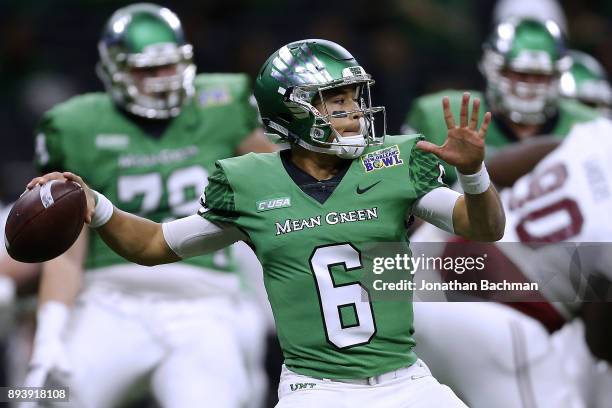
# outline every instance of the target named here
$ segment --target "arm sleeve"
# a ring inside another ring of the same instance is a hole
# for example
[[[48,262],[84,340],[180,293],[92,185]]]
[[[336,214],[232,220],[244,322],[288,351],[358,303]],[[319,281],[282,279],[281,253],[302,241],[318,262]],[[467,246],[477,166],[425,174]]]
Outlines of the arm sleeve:
[[[237,228],[233,226],[212,223],[198,215],[194,215],[162,224],[164,237],[169,247],[181,258],[187,258],[205,254],[221,249],[234,243],[241,240],[248,240],[248,237]]]
[[[453,216],[454,209],[457,199],[462,195],[457,192],[447,187],[441,187],[430,191],[418,200],[413,207],[412,211],[414,215],[435,226],[454,235]]]
[[[64,170],[64,155],[61,143],[61,137],[60,132],[51,115],[47,112],[35,130],[35,156],[34,161],[36,167],[41,174]]]

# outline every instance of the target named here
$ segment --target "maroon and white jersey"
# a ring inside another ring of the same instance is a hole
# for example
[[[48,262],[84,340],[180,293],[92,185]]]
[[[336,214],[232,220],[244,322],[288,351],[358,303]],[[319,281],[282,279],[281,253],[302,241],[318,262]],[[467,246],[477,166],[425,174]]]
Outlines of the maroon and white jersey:
[[[504,238],[498,246],[529,280],[540,283],[540,291],[567,319],[577,311],[578,304],[601,279],[612,281],[612,186],[612,122],[605,119],[598,120],[576,125],[561,145],[541,161],[532,172],[519,179],[512,188],[504,190],[501,195],[506,214],[506,228]],[[513,245],[508,242],[521,242],[525,245]]]

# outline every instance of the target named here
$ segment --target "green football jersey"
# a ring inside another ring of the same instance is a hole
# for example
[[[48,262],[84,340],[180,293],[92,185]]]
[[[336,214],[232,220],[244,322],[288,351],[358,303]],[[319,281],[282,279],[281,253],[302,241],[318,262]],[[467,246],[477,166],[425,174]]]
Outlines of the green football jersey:
[[[264,282],[275,318],[277,331],[287,367],[299,373],[321,378],[356,378],[374,376],[415,362],[411,294],[403,301],[373,301],[367,289],[360,281],[372,273],[372,258],[376,253],[366,252],[375,243],[398,243],[403,254],[409,254],[405,220],[416,200],[433,189],[443,185],[441,179],[442,167],[436,157],[415,148],[416,141],[422,139],[419,135],[407,136],[388,136],[383,146],[369,147],[361,157],[353,160],[344,176],[325,202],[321,203],[303,192],[285,170],[279,153],[252,154],[220,161],[206,188],[202,216],[211,221],[235,225],[248,235],[264,271]]]
[[[150,136],[133,120],[115,106],[106,93],[93,93],[75,97],[47,112],[37,130],[36,164],[42,172],[56,171],[70,171],[79,175],[94,189],[105,195],[120,209],[160,222],[195,214],[199,206],[199,195],[206,184],[208,175],[214,168],[214,161],[235,155],[237,146],[259,125],[256,108],[250,103],[250,81],[245,74],[202,74],[195,79],[195,96],[183,109],[180,115],[170,121],[167,127],[159,137]],[[86,267],[90,269],[128,263],[113,252],[96,233],[92,230]],[[184,261],[189,264],[224,271],[234,271],[235,265],[228,251]]]
[[[422,134],[431,142],[441,145],[447,137],[447,130],[443,115],[442,102],[443,96],[449,96],[451,109],[455,118],[459,118],[459,114],[463,91],[447,90],[419,97],[414,101],[405,121],[403,130],[411,129]],[[566,136],[574,124],[594,120],[598,114],[592,109],[575,101],[563,99],[560,103],[558,120],[550,134],[561,138]],[[489,126],[486,138],[486,153],[489,158],[496,150],[516,141],[503,132],[497,121],[493,120]],[[480,92],[470,91],[472,99],[477,97],[481,99],[479,125],[481,124],[485,113],[489,110],[486,100]],[[456,172],[454,167],[444,163],[446,172],[444,180],[450,185],[457,180]]]

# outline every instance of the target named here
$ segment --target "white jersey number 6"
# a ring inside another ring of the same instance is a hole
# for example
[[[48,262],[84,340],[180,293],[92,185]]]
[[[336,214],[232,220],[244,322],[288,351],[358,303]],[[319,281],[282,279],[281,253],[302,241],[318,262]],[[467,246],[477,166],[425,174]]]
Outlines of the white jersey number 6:
[[[310,258],[310,264],[316,283],[327,340],[332,344],[340,349],[366,344],[370,342],[376,332],[376,328],[369,294],[359,282],[336,284],[331,272],[331,267],[341,265],[346,272],[360,269],[362,265],[360,253],[356,248],[349,243],[316,247]],[[343,316],[347,316],[347,322],[343,322]]]

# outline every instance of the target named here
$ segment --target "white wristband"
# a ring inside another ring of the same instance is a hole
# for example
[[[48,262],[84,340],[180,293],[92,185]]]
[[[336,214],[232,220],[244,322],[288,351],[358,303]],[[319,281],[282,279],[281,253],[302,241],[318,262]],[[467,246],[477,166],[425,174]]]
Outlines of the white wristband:
[[[98,228],[104,225],[109,221],[113,214],[114,208],[113,204],[103,195],[94,190],[94,192],[97,198],[97,202],[91,222],[89,225],[90,228]]]
[[[55,301],[48,301],[39,307],[37,314],[37,319],[36,342],[44,342],[48,339],[55,339],[61,336],[67,324],[69,315],[69,310],[68,306],[61,302]]]
[[[481,169],[477,173],[469,175],[465,175],[458,171],[458,180],[464,192],[468,194],[475,195],[481,194],[488,190],[491,183],[489,175],[487,171],[484,163],[482,163]]]

